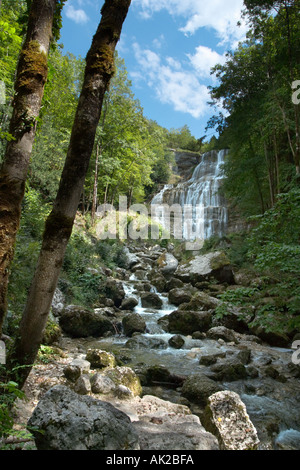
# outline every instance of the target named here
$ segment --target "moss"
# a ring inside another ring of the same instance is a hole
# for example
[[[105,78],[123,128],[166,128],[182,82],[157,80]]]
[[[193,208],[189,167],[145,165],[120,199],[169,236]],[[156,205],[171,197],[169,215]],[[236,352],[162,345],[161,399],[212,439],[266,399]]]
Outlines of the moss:
[[[98,73],[103,74],[111,78],[115,71],[114,52],[107,43],[97,50],[91,50],[87,57],[87,73]]]
[[[48,346],[52,344],[58,340],[62,334],[61,329],[54,321],[48,320],[43,336],[43,341],[42,339],[43,344]]]
[[[16,89],[19,92],[32,93],[38,91],[40,87],[43,87],[47,79],[48,70],[47,59],[47,54],[41,50],[39,42],[32,40],[23,49],[20,56]]]

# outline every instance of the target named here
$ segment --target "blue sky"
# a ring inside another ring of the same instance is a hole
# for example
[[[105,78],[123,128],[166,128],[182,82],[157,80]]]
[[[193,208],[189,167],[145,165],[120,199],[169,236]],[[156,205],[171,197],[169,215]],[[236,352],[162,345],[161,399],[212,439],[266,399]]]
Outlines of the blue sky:
[[[135,97],[140,100],[145,116],[168,128],[179,128],[187,124],[195,138],[203,137],[208,120],[215,111],[206,104],[209,99],[207,86],[214,84],[214,79],[210,74],[210,70],[216,63],[224,63],[226,51],[234,49],[240,40],[245,37],[246,28],[244,24],[238,28],[237,23],[241,18],[241,11],[243,7],[243,0],[133,0],[123,27],[121,38],[117,48],[120,56],[124,58]],[[64,45],[64,51],[85,57],[100,19],[100,10],[104,2],[103,0],[68,0],[63,11],[63,24],[61,41]]]

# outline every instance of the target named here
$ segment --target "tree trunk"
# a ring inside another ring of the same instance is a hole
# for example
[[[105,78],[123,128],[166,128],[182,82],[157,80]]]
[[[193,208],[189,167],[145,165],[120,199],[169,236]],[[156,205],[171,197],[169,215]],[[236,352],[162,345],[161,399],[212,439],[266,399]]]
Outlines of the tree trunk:
[[[104,95],[114,71],[114,53],[131,0],[106,0],[101,12],[102,18],[87,55],[84,81],[72,130],[68,152],[57,195],[52,211],[46,222],[42,245],[34,277],[27,300],[14,350],[8,360],[10,368],[16,364],[25,366],[18,370],[17,376],[12,375],[22,387],[36,357],[42,338],[63,261],[65,251],[71,234],[76,213],[93,149],[97,126],[99,121]]]
[[[13,105],[13,113],[10,123],[9,132],[15,139],[8,143],[3,163],[0,170],[0,336],[7,307],[7,292],[9,268],[13,257],[16,237],[19,226],[21,211],[21,203],[23,199],[29,163],[36,131],[36,125],[40,110],[48,71],[47,60],[52,34],[53,22],[56,5],[58,0],[33,0],[29,16],[26,38],[20,54],[15,85],[15,95]]]
[[[96,153],[95,172],[94,178],[93,193],[93,198],[91,212],[91,216],[92,224],[94,223],[96,210],[97,206],[98,186],[98,169],[99,161],[100,149],[100,145],[98,141],[96,148]]]

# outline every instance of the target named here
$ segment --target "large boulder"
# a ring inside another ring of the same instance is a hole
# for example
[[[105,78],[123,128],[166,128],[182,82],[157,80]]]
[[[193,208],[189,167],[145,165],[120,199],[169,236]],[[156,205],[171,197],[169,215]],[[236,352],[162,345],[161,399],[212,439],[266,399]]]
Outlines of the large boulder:
[[[114,333],[115,331],[113,324],[107,317],[96,311],[92,311],[83,307],[74,305],[68,305],[62,312],[60,318],[60,325],[63,331],[68,335],[74,338],[87,337],[91,336],[94,337],[100,337],[109,332]]]
[[[134,297],[130,297],[123,299],[123,300],[121,304],[121,309],[124,310],[134,310],[134,309],[138,304],[138,302],[136,298]]]
[[[124,333],[127,336],[131,337],[134,333],[138,332],[139,333],[144,333],[146,330],[146,324],[143,318],[140,314],[134,313],[130,313],[123,318],[122,322]]]
[[[181,393],[183,397],[187,398],[190,401],[202,405],[206,405],[208,398],[215,393],[221,390],[221,389],[216,382],[203,374],[193,374],[187,378],[183,385]]]
[[[130,269],[139,262],[139,258],[135,253],[131,253],[129,249],[125,246],[123,250],[124,260],[124,262],[126,269]]]
[[[206,408],[203,420],[205,427],[217,437],[222,450],[256,450],[258,446],[259,442],[256,430],[248,415],[245,405],[237,393],[230,391],[219,391],[208,398],[208,404]]]
[[[89,396],[81,396],[64,386],[59,385],[52,388],[46,393],[36,407],[28,423],[31,432],[34,436],[36,445],[38,450],[140,450],[137,434],[128,416],[108,403],[93,398]]]
[[[192,282],[193,284],[213,278],[217,279],[218,281],[230,284],[234,284],[234,277],[232,267],[229,260],[224,252],[214,252],[203,255],[197,255],[192,260],[187,263],[183,263],[179,265],[175,272],[175,276],[182,280],[184,282]]]
[[[192,311],[187,311],[177,310],[168,315],[166,319],[168,322],[167,330],[171,333],[187,335],[191,335],[197,331],[207,331],[211,326],[212,317],[210,312],[202,311],[204,312]]]
[[[170,277],[175,272],[177,268],[179,263],[177,259],[171,253],[165,252],[167,253],[164,253],[158,258],[157,263],[160,270],[162,274],[166,277]]]
[[[141,299],[142,307],[147,308],[161,309],[163,302],[161,298],[160,298],[158,294],[151,292],[146,292],[141,295]]]
[[[223,326],[218,326],[220,327],[214,327],[208,330],[207,333],[207,337],[210,339],[219,340],[217,339],[222,339],[226,342],[237,342],[237,338],[234,331],[231,330]]]

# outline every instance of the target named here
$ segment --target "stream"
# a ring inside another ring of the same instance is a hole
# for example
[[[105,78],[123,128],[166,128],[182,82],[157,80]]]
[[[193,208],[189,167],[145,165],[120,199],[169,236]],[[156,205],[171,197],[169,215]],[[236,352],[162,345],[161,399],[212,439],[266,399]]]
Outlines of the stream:
[[[245,404],[250,417],[257,429],[261,443],[259,449],[300,449],[300,386],[298,376],[290,372],[292,350],[273,347],[263,344],[259,344],[253,341],[249,342],[248,337],[243,341],[242,334],[240,343],[251,350],[251,362],[245,366],[249,371],[255,368],[260,372],[255,376],[250,374],[246,378],[230,381],[222,381],[222,389],[237,392]],[[143,286],[147,283],[149,288],[149,282],[146,276],[140,281],[133,272],[127,281],[122,281],[126,297],[134,297],[139,302],[132,312],[139,314],[145,320],[147,328],[146,333],[139,335],[146,344],[138,344],[133,348],[129,346],[131,340],[122,333],[106,338],[94,339],[88,338],[82,342],[85,348],[96,348],[114,352],[124,363],[138,372],[141,367],[162,366],[166,367],[170,373],[186,377],[195,374],[203,373],[209,376],[211,371],[208,366],[199,364],[199,358],[203,355],[213,355],[221,353],[231,356],[237,351],[237,345],[219,340],[207,339],[193,339],[189,336],[181,335],[184,340],[184,345],[179,349],[175,349],[168,344],[169,340],[174,334],[166,333],[157,321],[169,314],[178,308],[168,302],[168,293],[160,293],[152,284],[150,291],[158,295],[163,302],[160,309],[142,307],[141,294],[144,290]],[[159,385],[151,387],[143,387],[144,393],[155,395],[163,399],[179,403],[183,401],[178,388]],[[276,369],[286,371],[286,378],[267,376],[261,373],[269,363]],[[192,412],[199,415],[201,420],[201,409],[195,404],[190,404]]]

